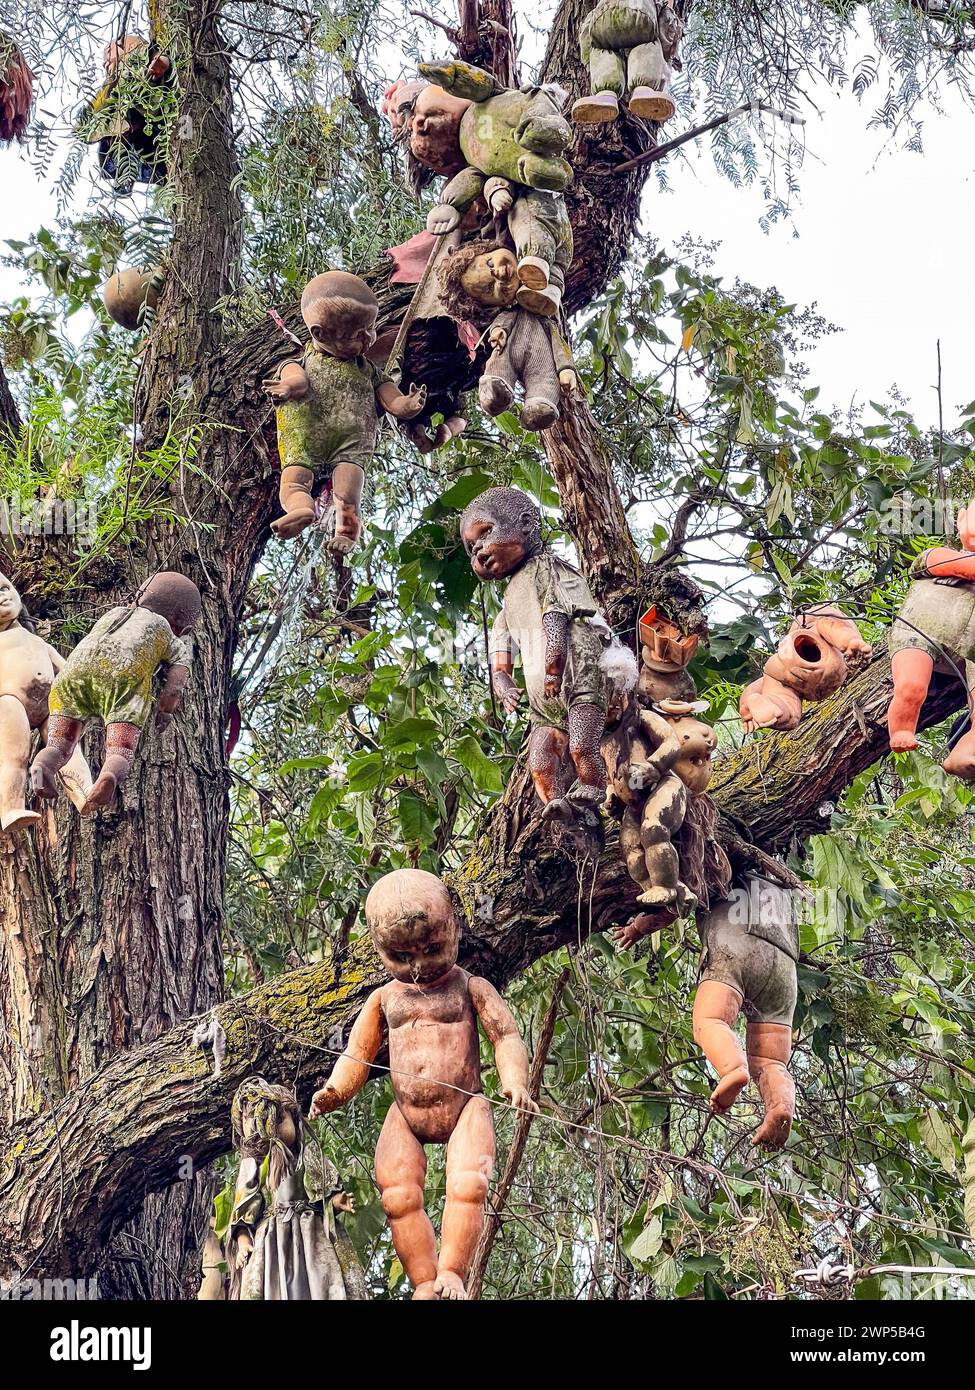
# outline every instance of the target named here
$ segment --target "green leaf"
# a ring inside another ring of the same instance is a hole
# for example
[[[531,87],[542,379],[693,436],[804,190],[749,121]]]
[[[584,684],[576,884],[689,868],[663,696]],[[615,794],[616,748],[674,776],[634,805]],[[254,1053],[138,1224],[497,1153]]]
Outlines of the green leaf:
[[[455,755],[464,767],[469,771],[476,786],[479,790],[496,793],[503,791],[503,781],[502,772],[498,764],[490,759],[472,735],[467,735],[458,742],[454,750]]]
[[[948,1174],[954,1178],[956,1172],[955,1151],[951,1130],[938,1108],[931,1107],[918,1119],[918,1132],[923,1143],[933,1157],[937,1159]]]

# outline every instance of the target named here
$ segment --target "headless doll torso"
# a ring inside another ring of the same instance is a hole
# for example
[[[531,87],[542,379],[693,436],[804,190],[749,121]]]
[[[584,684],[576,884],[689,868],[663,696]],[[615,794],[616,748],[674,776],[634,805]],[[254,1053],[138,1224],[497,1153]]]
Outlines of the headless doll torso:
[[[17,623],[0,632],[0,696],[12,696],[24,705],[31,729],[39,728],[47,718],[50,691],[55,675],[55,668],[50,649],[44,641]]]
[[[467,1092],[481,1092],[479,1045],[477,1020],[470,996],[468,973],[456,966],[443,980],[429,986],[392,982],[382,990],[382,1011],[388,1032],[391,1079],[396,1102],[410,1130],[421,1143],[446,1143],[470,1097]]]

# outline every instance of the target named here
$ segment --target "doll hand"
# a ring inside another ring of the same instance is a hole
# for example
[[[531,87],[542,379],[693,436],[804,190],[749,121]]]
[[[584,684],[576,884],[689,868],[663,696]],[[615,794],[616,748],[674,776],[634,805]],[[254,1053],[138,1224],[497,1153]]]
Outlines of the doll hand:
[[[515,685],[504,690],[500,696],[502,704],[507,713],[512,714],[516,713],[519,707],[521,699],[521,692]]]
[[[518,1085],[503,1088],[503,1092],[513,1108],[519,1111],[535,1114],[539,1114],[539,1107],[526,1087]]]
[[[427,220],[427,230],[431,235],[438,236],[444,235],[452,231],[458,226],[461,219],[458,210],[447,204],[439,204],[428,213]]]
[[[581,390],[578,376],[574,369],[564,368],[559,373],[559,381],[562,394],[569,399],[575,400],[580,398]]]
[[[289,400],[291,396],[289,383],[277,378],[272,378],[262,381],[262,388],[271,400],[278,402],[284,402]]]
[[[319,1115],[329,1113],[341,1107],[342,1098],[330,1081],[313,1095],[310,1108],[310,1118],[314,1118]]]
[[[648,762],[631,762],[628,778],[628,784],[632,790],[639,790],[650,789],[657,785],[661,776],[660,770]]]
[[[511,188],[502,183],[489,190],[488,196],[488,204],[492,212],[499,214],[506,212],[512,207],[514,199]]]
[[[500,327],[492,327],[488,333],[488,342],[492,349],[499,352],[504,350],[507,340],[507,334],[506,330]]]
[[[335,1210],[352,1215],[356,1214],[356,1209],[354,1196],[350,1193],[346,1192],[341,1192],[336,1194],[332,1199],[332,1204]]]
[[[425,384],[412,383],[405,398],[400,404],[398,416],[403,419],[411,419],[418,415],[424,408],[427,397],[427,388]]]
[[[626,808],[625,804],[615,791],[609,789],[607,793],[606,799],[604,803],[604,807],[608,815],[615,820],[622,820]]]
[[[564,673],[551,674],[547,672],[545,676],[544,689],[544,695],[546,700],[553,700],[558,698],[560,694],[562,686]]]

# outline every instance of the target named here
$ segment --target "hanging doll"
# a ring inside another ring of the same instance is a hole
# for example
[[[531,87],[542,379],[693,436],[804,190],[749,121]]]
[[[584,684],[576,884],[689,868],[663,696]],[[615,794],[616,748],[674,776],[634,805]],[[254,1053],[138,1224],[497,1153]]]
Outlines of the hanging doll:
[[[892,628],[890,640],[893,694],[887,715],[891,751],[902,752],[917,748],[917,724],[934,672],[957,678],[960,670],[970,697],[975,685],[975,507],[972,503],[958,512],[957,527],[963,550],[939,546],[918,554],[909,571],[913,581]],[[975,780],[975,733],[970,729],[954,744],[942,765],[947,773],[967,781]]]
[[[201,614],[201,597],[195,584],[180,573],[160,571],[144,584],[133,605],[114,607],[101,617],[66,659],[51,689],[47,745],[33,760],[30,777],[35,793],[42,798],[56,797],[55,777],[74,756],[88,719],[99,718],[105,723],[105,761],[83,808],[84,813],[110,806],[131,771],[143,726],[156,705],[155,727],[166,729],[180,703],[189,672],[190,650],[182,638],[196,626]],[[153,687],[157,673],[164,673],[158,699]]]
[[[34,730],[39,730],[42,743],[48,735],[49,698],[56,675],[65,666],[64,658],[32,631],[19,594],[10,580],[0,573],[0,830],[10,833],[21,831],[40,819],[39,813],[25,809],[25,795],[31,739]],[[71,756],[60,768],[60,777],[67,793],[79,810],[84,806],[92,786],[90,770],[80,748],[75,748]]]
[[[130,34],[108,44],[104,57],[106,80],[88,108],[82,114],[80,127],[88,143],[97,143],[99,169],[113,183],[120,196],[127,196],[136,183],[158,184],[166,180],[165,156],[160,137],[165,120],[165,90],[173,84],[174,76],[171,60],[155,43]]]
[[[862,638],[855,624],[831,604],[818,604],[804,611],[793,622],[774,655],[766,662],[763,675],[744,688],[738,707],[746,734],[765,727],[781,730],[793,730],[800,723],[803,701],[818,702],[833,694],[845,682],[848,672],[847,657],[868,658],[873,650]]]
[[[156,310],[162,286],[162,272],[159,266],[151,268],[116,270],[102,288],[102,301],[108,315],[114,322],[127,329],[134,331],[144,327],[146,310]]]
[[[481,1092],[479,1022],[493,1046],[501,1089],[516,1110],[538,1111],[528,1089],[529,1059],[512,1014],[492,984],[457,967],[460,928],[447,888],[433,874],[406,868],[387,874],[374,885],[366,899],[365,912],[373,943],[393,981],[370,994],[351,1031],[346,1051],[336,1064],[326,1085],[313,1096],[312,1113],[328,1113],[347,1103],[361,1089],[382,1046],[387,1044],[393,1097],[376,1150],[375,1169],[396,1252],[413,1287],[415,1300],[467,1299],[465,1281],[481,1230],[495,1151],[491,1106]],[[446,1144],[446,1194],[439,1255],[434,1231],[423,1205],[427,1144]]]
[[[694,1037],[720,1078],[709,1099],[714,1113],[727,1112],[750,1079],[756,1080],[765,1111],[763,1123],[753,1137],[752,1144],[772,1149],[782,1148],[788,1137],[795,1110],[795,1086],[787,1068],[791,1052],[792,1026],[797,999],[798,928],[792,910],[793,893],[760,878],[750,878],[743,889],[698,918],[703,948],[702,968],[693,1010]],[[744,1051],[733,1029],[742,1009],[747,1019]]]
[[[369,1297],[362,1268],[337,1213],[355,1211],[351,1196],[343,1191],[337,1172],[304,1122],[294,1091],[256,1076],[241,1083],[232,1103],[233,1136],[240,1158],[229,1225],[222,1242],[212,1229],[204,1250],[201,1300],[296,1301],[365,1300]]]
[[[264,386],[276,406],[278,445],[282,470],[279,497],[284,515],[271,525],[278,537],[292,538],[311,525],[317,515],[312,487],[324,481],[328,484],[335,518],[330,548],[339,555],[351,551],[361,532],[360,508],[365,469],[375,450],[380,411],[386,411],[399,420],[410,420],[420,413],[426,400],[426,387],[414,385],[406,396],[365,357],[375,340],[378,303],[370,287],[358,276],[332,270],[310,280],[302,293],[301,313],[312,337],[301,359],[284,362]]]
[[[23,141],[29,123],[33,97],[33,74],[18,46],[4,34],[0,33],[0,143],[6,144],[16,140]]]
[[[512,487],[494,487],[483,492],[468,505],[461,516],[460,535],[476,575],[482,581],[508,580],[502,609],[495,620],[490,641],[491,680],[495,693],[510,714],[517,710],[521,696],[513,677],[515,656],[520,653],[532,727],[528,751],[529,768],[546,816],[560,816],[585,807],[599,807],[605,796],[606,767],[599,747],[606,721],[608,686],[606,659],[620,650],[611,644],[611,634],[582,575],[542,544],[540,511],[528,496]]]
[[[681,23],[668,0],[599,0],[583,21],[580,30],[580,54],[589,71],[592,95],[579,98],[572,107],[572,118],[580,123],[614,122],[619,115],[619,103],[623,99],[632,115],[654,122],[665,122],[674,114],[675,106],[669,90],[669,78],[681,32]]]

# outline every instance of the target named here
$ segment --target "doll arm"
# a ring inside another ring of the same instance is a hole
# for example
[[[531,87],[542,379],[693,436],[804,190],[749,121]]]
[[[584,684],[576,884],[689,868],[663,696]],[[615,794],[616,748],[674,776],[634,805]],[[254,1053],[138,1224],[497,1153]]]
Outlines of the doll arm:
[[[472,976],[469,980],[469,991],[472,1003],[495,1050],[495,1059],[502,1090],[514,1108],[534,1114],[538,1112],[538,1107],[529,1090],[529,1060],[527,1051],[518,1031],[515,1019],[497,990],[486,979]]]
[[[960,551],[945,547],[936,547],[925,552],[922,558],[924,568],[932,578],[949,577],[961,578],[970,581],[975,580],[975,554]],[[975,534],[971,537],[975,541]]]
[[[553,357],[561,389],[565,395],[574,398],[581,394],[578,373],[571,351],[566,341],[558,330],[553,327],[550,329]]]
[[[311,1116],[328,1113],[347,1103],[362,1087],[368,1078],[372,1063],[380,1049],[383,1039],[382,987],[370,995],[353,1025],[345,1052],[338,1059],[326,1084],[313,1095],[311,1103]]]
[[[300,362],[292,360],[284,363],[275,375],[264,380],[262,384],[265,393],[274,401],[280,403],[301,400],[307,395],[310,385],[308,376]]]
[[[409,392],[405,395],[392,380],[386,380],[377,388],[376,397],[383,410],[398,420],[410,420],[417,416],[424,408],[427,396],[427,385],[414,383],[410,387]]]
[[[546,699],[556,699],[561,690],[568,654],[568,645],[569,617],[564,613],[553,610],[543,614],[542,622],[545,639],[545,674],[544,693]]]
[[[428,233],[435,236],[444,235],[452,231],[459,225],[462,216],[482,192],[485,176],[479,169],[468,167],[463,169],[448,182],[442,191],[440,203],[428,213],[426,225]]]
[[[514,184],[508,179],[494,175],[485,182],[483,190],[484,197],[491,211],[496,214],[507,212],[514,204]]]
[[[651,710],[640,710],[640,727],[655,743],[655,750],[645,763],[637,763],[632,766],[651,770],[651,779],[654,784],[670,770],[681,754],[681,744],[669,722]]]
[[[182,664],[172,664],[168,668],[163,686],[158,699],[155,725],[157,729],[163,729],[167,727],[180,704],[183,692],[189,676],[189,667]]]
[[[515,713],[521,697],[518,687],[513,679],[514,661],[517,648],[508,628],[503,609],[496,617],[493,625],[489,647],[489,659],[492,688],[508,713]]]

